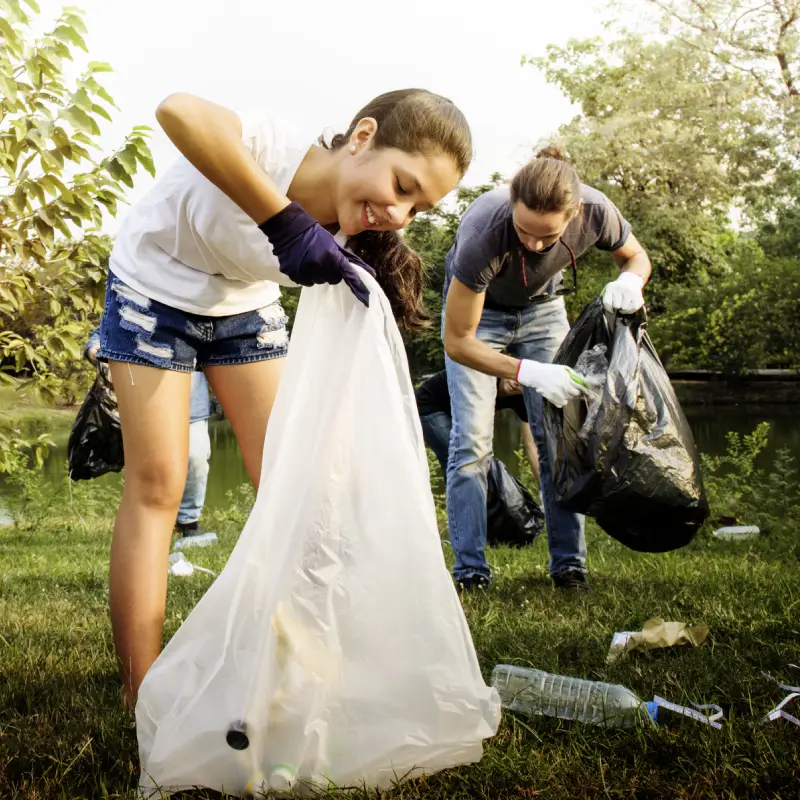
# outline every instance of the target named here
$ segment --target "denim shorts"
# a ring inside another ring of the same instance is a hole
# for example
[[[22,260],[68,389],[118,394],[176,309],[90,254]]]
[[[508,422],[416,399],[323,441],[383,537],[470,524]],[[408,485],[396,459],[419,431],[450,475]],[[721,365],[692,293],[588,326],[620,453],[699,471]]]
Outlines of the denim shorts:
[[[288,350],[287,318],[279,301],[257,310],[228,316],[210,317],[185,312],[146,297],[126,284],[109,271],[103,316],[101,325],[99,359],[123,362],[182,372],[191,372],[206,367],[242,364],[284,357]]]

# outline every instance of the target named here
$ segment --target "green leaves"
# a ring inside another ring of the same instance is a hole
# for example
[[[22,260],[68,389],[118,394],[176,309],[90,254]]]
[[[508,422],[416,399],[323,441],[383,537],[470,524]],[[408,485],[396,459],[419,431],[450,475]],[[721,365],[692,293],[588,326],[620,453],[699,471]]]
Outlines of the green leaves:
[[[48,451],[55,446],[49,434],[42,434],[32,439],[25,438],[18,430],[0,430],[0,474],[17,474],[29,467],[29,463],[32,459],[40,469],[43,465]],[[0,386],[7,384],[6,375],[0,371]]]
[[[93,118],[77,105],[72,105],[65,109],[61,113],[61,117],[71,123],[76,130],[85,132],[96,136],[100,136],[100,128]]]
[[[66,43],[76,46],[85,51],[87,51],[87,47],[83,38],[73,26],[62,24],[57,27],[52,33],[54,37]]]
[[[17,86],[13,78],[5,74],[0,73],[0,92],[7,97],[11,104],[16,104],[17,96]]]
[[[585,182],[602,190],[618,205],[647,250],[653,265],[653,280],[647,290],[651,332],[661,355],[674,367],[697,367],[734,372],[765,366],[800,366],[797,312],[800,295],[789,273],[799,274],[800,226],[793,223],[800,192],[798,134],[787,113],[794,100],[788,96],[775,53],[780,40],[793,76],[800,61],[798,32],[800,10],[794,0],[761,3],[757,0],[652,0],[648,3],[622,0],[624,15],[602,40],[569,41],[564,47],[548,46],[544,57],[527,59],[580,108],[580,115],[559,130],[558,139]],[[602,284],[604,258],[584,256],[581,301]],[[782,35],[778,16],[788,20],[795,11],[798,16]],[[642,12],[645,4],[654,12],[651,30]],[[767,261],[755,238],[777,257]],[[636,19],[636,34],[625,27],[627,19]],[[773,52],[765,61],[758,50]]]
[[[22,8],[18,0],[0,0],[0,12],[4,12],[4,16],[14,23],[25,25],[29,24],[29,18]]]
[[[142,167],[152,174],[153,164],[148,145],[149,129],[141,126],[133,130],[110,156],[99,147],[103,123],[110,120],[114,102],[97,77],[111,69],[106,63],[90,61],[76,81],[63,71],[74,55],[86,50],[86,29],[79,11],[65,8],[50,32],[34,40],[26,8],[38,13],[37,4],[31,0],[24,8],[18,0],[0,0],[0,295],[0,383],[10,383],[47,399],[73,400],[89,376],[81,357],[85,336],[96,323],[102,307],[104,281],[112,242],[98,232],[105,213],[113,215]],[[12,444],[0,437],[0,472]]]
[[[133,133],[128,136],[124,146],[110,157],[105,163],[106,168],[115,180],[120,181],[128,186],[132,186],[132,178],[136,174],[139,165],[143,166],[148,173],[155,176],[155,167],[147,143],[145,131],[134,129]]]

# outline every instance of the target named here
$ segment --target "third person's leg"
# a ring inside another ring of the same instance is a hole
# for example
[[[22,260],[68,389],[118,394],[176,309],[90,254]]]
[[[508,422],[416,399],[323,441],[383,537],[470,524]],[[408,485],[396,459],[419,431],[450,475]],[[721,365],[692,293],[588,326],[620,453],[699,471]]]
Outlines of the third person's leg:
[[[200,532],[198,524],[204,506],[209,472],[209,462],[211,451],[208,423],[208,419],[201,419],[191,423],[189,429],[189,443],[188,466],[185,486],[178,513],[177,522],[182,534],[187,535]]]
[[[531,468],[532,473],[537,483],[540,484],[540,472],[538,452],[529,422],[520,421],[520,431],[522,442],[523,450]]]
[[[278,388],[283,368],[283,357],[270,360],[237,365],[206,367],[205,372],[214,393],[224,410],[226,417],[230,420],[238,442],[249,477],[255,489],[259,487],[267,425]]]
[[[439,411],[431,414],[421,416],[420,420],[425,444],[435,455],[439,463],[443,477],[446,483],[446,477],[452,421],[450,415],[443,411]]]

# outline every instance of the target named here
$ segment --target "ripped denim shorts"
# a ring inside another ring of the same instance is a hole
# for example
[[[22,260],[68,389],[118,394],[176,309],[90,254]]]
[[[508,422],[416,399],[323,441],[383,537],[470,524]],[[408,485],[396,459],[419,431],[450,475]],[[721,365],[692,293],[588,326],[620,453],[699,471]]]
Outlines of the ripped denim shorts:
[[[146,297],[126,284],[109,271],[103,317],[101,325],[99,359],[123,362],[182,372],[191,372],[205,367],[241,364],[285,357],[288,349],[287,318],[279,300],[261,309],[229,316],[211,317],[184,312]]]

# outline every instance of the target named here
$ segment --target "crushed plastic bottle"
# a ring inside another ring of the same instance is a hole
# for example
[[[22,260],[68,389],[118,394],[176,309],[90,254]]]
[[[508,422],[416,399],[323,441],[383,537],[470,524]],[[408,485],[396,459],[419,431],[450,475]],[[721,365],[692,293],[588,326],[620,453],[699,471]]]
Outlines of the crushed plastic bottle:
[[[180,550],[193,547],[203,547],[215,545],[219,542],[216,533],[208,532],[203,534],[186,536],[179,539],[173,545],[173,550]]]
[[[591,350],[583,352],[579,357],[574,369],[583,379],[585,388],[583,400],[587,404],[586,417],[579,433],[580,437],[584,438],[589,435],[594,426],[603,398],[603,390],[608,370],[607,346],[603,344],[597,344]]]
[[[542,715],[609,727],[630,727],[640,724],[648,724],[655,719],[657,708],[656,703],[645,703],[632,692],[623,686],[555,675],[539,670],[499,664],[493,671],[490,684],[498,690],[504,708],[532,715]]]
[[[732,541],[740,541],[755,538],[759,536],[760,530],[758,526],[750,525],[743,525],[741,526],[728,526],[720,528],[714,531],[712,535],[716,538]]]

